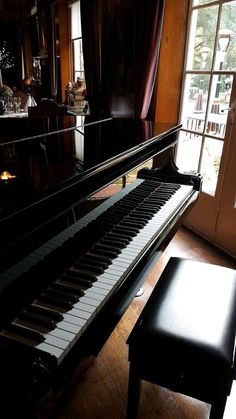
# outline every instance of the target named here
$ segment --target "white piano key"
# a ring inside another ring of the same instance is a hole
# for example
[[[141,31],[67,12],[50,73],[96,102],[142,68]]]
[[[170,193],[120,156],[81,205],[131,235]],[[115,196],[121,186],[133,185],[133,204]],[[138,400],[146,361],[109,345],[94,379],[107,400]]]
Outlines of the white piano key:
[[[84,296],[81,298],[81,302],[86,303],[84,304],[88,304],[95,307],[96,308],[101,304],[101,300],[100,300],[93,298],[88,297],[90,296]]]
[[[47,336],[53,336],[59,338],[68,342],[72,342],[76,335],[76,333],[72,333],[67,331],[63,329],[57,325],[57,328],[51,331],[47,332]],[[46,335],[45,333],[44,335]]]
[[[95,309],[94,306],[92,306],[88,304],[83,303],[83,302],[80,301],[74,304],[74,308],[78,309],[79,310],[83,310],[87,312],[92,314],[93,313]]]
[[[84,297],[87,297],[92,299],[96,301],[96,300],[100,302],[104,299],[104,295],[96,293],[94,290],[94,286],[91,291],[91,289],[86,290],[85,293]]]
[[[99,280],[99,276],[98,279],[96,282],[96,287],[104,290],[110,291],[112,289],[112,285],[107,284],[103,283],[100,281]]]
[[[116,283],[117,279],[118,276],[122,276],[121,275],[120,271],[116,277],[114,275],[112,279],[109,274],[108,277],[104,276],[101,278],[99,278],[99,282],[110,285],[114,285]]]
[[[73,315],[70,313],[65,313],[63,316],[65,321],[69,323],[73,324],[81,328],[86,324],[86,319]]]
[[[74,316],[79,317],[85,320],[88,320],[91,316],[92,314],[88,312],[81,309],[78,309],[74,308],[70,310],[66,313],[69,314],[70,314]]]
[[[60,363],[64,357],[65,353],[63,349],[60,348],[53,345],[48,344],[44,342],[40,343],[31,340],[19,335],[9,331],[5,331],[1,332],[1,336],[2,335],[17,342],[39,350],[49,354],[56,358],[58,364],[59,363]]]
[[[35,324],[29,321],[25,321],[20,319],[15,319],[13,323],[18,324],[28,328],[31,330],[38,332],[45,338],[44,343],[47,343],[47,338],[49,336],[53,336],[67,341],[68,342],[72,342],[76,334],[71,332],[72,331],[66,331],[63,329],[57,324],[57,327],[54,329],[45,331],[46,327],[42,327],[38,324]],[[60,347],[60,342],[58,341],[56,346]],[[52,344],[52,342],[48,342],[48,343]],[[55,343],[54,341],[54,347],[55,345],[56,341]],[[62,348],[65,349],[65,346]]]
[[[101,280],[101,279],[105,278],[105,279],[116,280],[117,276],[121,275],[120,274],[119,270],[117,273],[117,271],[113,271],[113,264],[107,268],[103,273],[97,276],[97,279]],[[97,280],[96,283],[97,285]]]
[[[46,344],[46,343],[50,345],[55,346],[58,348],[62,349],[66,349],[67,345],[67,342],[54,336],[52,336],[48,334],[48,335],[45,336],[45,340],[42,342]]]
[[[94,282],[93,287],[88,289],[89,290],[85,290],[85,294],[88,291],[93,290],[93,292],[97,293],[97,294],[102,296],[105,297],[107,293],[106,294],[106,290],[101,288],[97,286],[97,282],[98,281]]]
[[[44,342],[41,343],[37,345],[31,345],[33,346],[37,349],[41,351],[45,352],[53,356],[57,359],[57,362],[59,365],[65,356],[65,351],[62,349],[53,345],[48,344]]]
[[[81,329],[81,326],[79,326],[70,322],[68,322],[64,320],[61,321],[57,323],[57,328],[60,329],[64,330],[73,334],[78,334]]]
[[[116,263],[115,265],[115,261],[112,265],[112,271],[118,274],[122,274],[125,270],[126,268],[118,266],[117,265]]]

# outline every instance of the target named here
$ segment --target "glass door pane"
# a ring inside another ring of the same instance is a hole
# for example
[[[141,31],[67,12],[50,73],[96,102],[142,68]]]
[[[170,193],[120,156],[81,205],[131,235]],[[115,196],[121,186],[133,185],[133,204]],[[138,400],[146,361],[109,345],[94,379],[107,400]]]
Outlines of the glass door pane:
[[[200,167],[200,172],[203,177],[203,182],[202,191],[210,195],[214,196],[215,194],[217,183],[222,152],[223,146],[223,142],[218,140],[213,140],[215,139],[205,137],[203,150],[202,159]]]
[[[190,31],[188,51],[187,58],[187,70],[210,70],[212,66],[212,62],[214,49],[215,37],[216,33],[217,19],[219,7],[217,4],[213,6],[197,9],[193,11],[191,20],[190,25]]]
[[[230,100],[231,94],[231,89],[233,77],[225,74],[220,75],[212,75],[211,90],[208,109],[206,121],[205,132],[206,134],[218,137],[224,138],[228,114]]]
[[[236,5],[236,1],[232,1],[222,5],[220,20],[220,24],[218,33],[218,37],[217,50],[214,70],[218,70],[229,71],[235,70],[236,66]]]
[[[176,163],[181,172],[194,173],[200,172],[203,177],[203,187],[198,202],[188,218],[187,224],[214,242],[216,236],[217,222],[219,215],[219,204],[222,194],[222,186],[225,173],[225,160],[228,155],[228,139],[232,131],[228,115],[230,105],[235,97],[234,81],[236,73],[236,1],[220,0],[211,1],[207,0],[192,0],[190,4],[189,27],[186,54],[185,70],[183,76],[183,83],[182,104],[180,114],[180,121],[182,125],[176,156]],[[235,197],[232,203],[235,207]]]
[[[187,130],[191,130],[197,133],[203,133],[204,127],[204,123],[206,114],[207,104],[209,89],[210,80],[210,76],[206,74],[188,74],[186,77],[184,92],[184,97],[182,110],[181,121],[183,125]]]

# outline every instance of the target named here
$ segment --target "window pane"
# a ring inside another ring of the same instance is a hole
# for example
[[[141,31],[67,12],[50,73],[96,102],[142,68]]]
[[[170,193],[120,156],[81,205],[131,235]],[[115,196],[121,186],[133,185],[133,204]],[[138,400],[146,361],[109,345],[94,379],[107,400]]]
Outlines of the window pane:
[[[75,83],[77,79],[78,78],[84,80],[85,80],[85,72],[83,71],[76,71],[74,74],[75,81],[74,79]]]
[[[203,151],[203,156],[200,171],[203,177],[203,186],[202,190],[206,193],[210,195],[214,196],[216,188],[219,170],[220,162],[222,153],[223,145],[223,141],[211,139],[206,137],[205,139]]]
[[[71,5],[71,35],[72,39],[78,38],[82,36],[81,26],[80,7],[80,1],[77,1]]]
[[[76,72],[80,71],[84,72],[84,67],[83,54],[82,43],[82,39],[78,39],[74,41],[73,40],[73,45],[74,63],[74,71]]]
[[[209,87],[210,76],[205,74],[195,74],[193,75],[187,75],[186,80],[184,94],[183,106],[181,120],[184,128],[198,132],[203,132],[204,122],[206,111],[207,100]]]
[[[209,70],[211,69],[215,36],[217,19],[218,5],[208,7],[193,11],[192,16],[190,30],[189,46],[188,55],[187,69],[192,70]]]
[[[198,163],[200,156],[201,147],[202,141],[202,137],[197,135],[192,134],[181,131],[179,135],[179,139],[177,151],[176,162],[177,166],[181,172],[190,173],[198,173]]]
[[[85,120],[85,116],[79,115],[77,115],[76,118],[76,126],[79,127],[80,127],[80,130],[83,134],[84,132],[84,126]]]
[[[193,0],[193,5],[195,6],[203,4],[211,3],[211,2],[215,0]]]
[[[210,100],[209,108],[207,118],[206,129],[206,133],[210,133],[211,135],[215,135],[224,138],[226,126],[227,121],[229,104],[230,100],[232,81],[232,77],[228,75],[222,75],[213,75],[212,82]]]
[[[233,2],[223,4],[220,24],[220,28],[218,34],[218,41],[216,57],[215,64],[215,70],[230,70],[235,69],[236,65],[236,1],[231,1]]]

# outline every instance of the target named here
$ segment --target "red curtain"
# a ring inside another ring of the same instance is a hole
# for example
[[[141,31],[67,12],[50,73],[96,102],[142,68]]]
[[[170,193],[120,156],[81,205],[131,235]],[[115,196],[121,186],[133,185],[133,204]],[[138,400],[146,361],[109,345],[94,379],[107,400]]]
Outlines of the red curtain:
[[[161,35],[164,6],[164,0],[152,0],[148,1],[134,0],[81,0],[81,12],[86,84],[91,113],[96,115],[105,116],[147,118],[153,94],[157,70]]]

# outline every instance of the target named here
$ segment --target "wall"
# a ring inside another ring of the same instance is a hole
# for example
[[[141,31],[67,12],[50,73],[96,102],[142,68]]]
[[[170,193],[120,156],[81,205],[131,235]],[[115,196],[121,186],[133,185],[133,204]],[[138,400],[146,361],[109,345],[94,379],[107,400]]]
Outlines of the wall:
[[[155,119],[160,122],[178,122],[179,106],[180,102],[182,77],[184,58],[186,36],[188,15],[189,0],[166,0],[164,20],[161,46],[158,70],[157,79],[157,85],[156,110]]]

